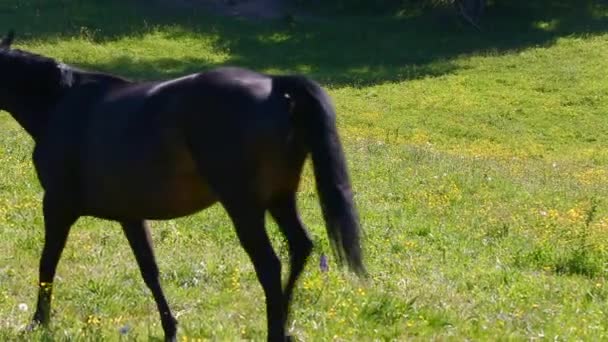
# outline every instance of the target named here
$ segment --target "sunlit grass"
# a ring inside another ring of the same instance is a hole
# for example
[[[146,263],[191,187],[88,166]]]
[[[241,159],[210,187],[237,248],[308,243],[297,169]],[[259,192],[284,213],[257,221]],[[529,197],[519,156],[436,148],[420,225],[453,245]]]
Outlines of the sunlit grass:
[[[301,71],[320,79],[334,100],[365,232],[365,253],[372,278],[365,283],[339,271],[331,258],[329,272],[319,270],[319,257],[330,253],[309,165],[302,181],[299,206],[317,246],[296,293],[290,329],[297,338],[308,341],[327,340],[529,339],[602,340],[608,333],[607,317],[608,207],[608,90],[607,71],[608,37],[605,33],[564,34],[542,42],[526,41],[516,48],[496,49],[471,32],[435,32],[432,25],[419,32],[403,23],[369,18],[374,36],[353,37],[341,33],[359,25],[353,18],[341,18],[334,23],[297,23],[294,29],[279,23],[253,23],[168,12],[161,23],[151,20],[146,28],[135,11],[114,22],[84,2],[76,2],[65,11],[79,14],[77,28],[64,26],[59,10],[47,7],[46,22],[30,20],[19,46],[83,67],[109,71],[137,79],[167,78],[224,64],[237,64],[274,72]],[[213,339],[217,340],[264,339],[265,318],[262,294],[249,261],[238,243],[227,215],[217,206],[191,217],[152,224],[164,289],[180,322],[180,340]],[[52,328],[26,337],[35,340],[107,340],[160,338],[162,332],[152,297],[144,285],[125,238],[115,223],[86,218],[75,225],[58,270]],[[0,340],[15,340],[30,318],[35,303],[38,259],[42,243],[41,191],[30,162],[32,142],[6,113],[0,114]],[[288,248],[269,219],[273,242],[285,262]],[[565,26],[538,21],[539,34],[563,32]],[[448,45],[435,47],[425,41],[431,38]],[[500,43],[503,35],[490,31],[489,36]],[[483,47],[462,49],[473,40]],[[328,42],[314,37],[346,37]]]

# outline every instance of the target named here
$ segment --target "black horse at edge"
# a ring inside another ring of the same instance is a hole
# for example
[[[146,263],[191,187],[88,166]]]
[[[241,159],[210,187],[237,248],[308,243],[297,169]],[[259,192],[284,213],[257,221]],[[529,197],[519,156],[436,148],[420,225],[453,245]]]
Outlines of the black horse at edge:
[[[44,192],[43,203],[45,238],[39,268],[38,300],[31,328],[49,323],[53,278],[71,227],[79,217],[90,216],[119,222],[133,251],[143,278],[154,296],[167,342],[176,340],[177,324],[161,287],[147,220],[165,220],[192,214],[219,202],[228,213],[242,246],[250,258],[265,294],[269,342],[290,340],[285,330],[293,290],[314,245],[297,213],[296,194],[305,160],[311,154],[316,184],[328,235],[337,259],[359,275],[366,275],[360,243],[361,233],[343,151],[335,123],[335,111],[327,94],[318,84],[303,76],[293,75],[270,76],[239,68],[221,68],[160,82],[134,82],[109,74],[81,70],[33,53],[10,48],[15,35],[12,30],[0,43],[0,109],[9,112],[34,140],[33,163]],[[282,283],[280,261],[274,251],[265,228],[265,214],[268,210],[288,242],[290,254],[290,271],[286,284]]]

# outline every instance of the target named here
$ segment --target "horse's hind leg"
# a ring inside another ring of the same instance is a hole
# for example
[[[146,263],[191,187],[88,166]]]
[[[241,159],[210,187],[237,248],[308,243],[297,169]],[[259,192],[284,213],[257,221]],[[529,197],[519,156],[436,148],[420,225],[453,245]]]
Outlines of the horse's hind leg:
[[[306,230],[299,217],[296,206],[295,193],[283,200],[278,201],[270,208],[270,212],[287,240],[290,251],[290,272],[284,292],[284,311],[285,319],[288,318],[289,309],[294,287],[301,273],[312,250],[313,244]]]
[[[141,272],[144,281],[151,291],[153,295],[159,311],[166,341],[176,341],[177,322],[172,314],[160,284],[159,277],[159,270],[154,255],[152,241],[147,223],[146,221],[142,221],[121,222],[122,227],[125,234],[133,251]]]
[[[66,207],[64,198],[53,198],[51,192],[46,193],[43,202],[43,207],[45,230],[45,238],[43,250],[41,256],[39,270],[39,280],[38,299],[35,313],[33,317],[33,323],[27,328],[31,329],[40,324],[47,325],[50,320],[50,313],[52,293],[52,285],[58,263],[68,237],[69,232],[71,227],[77,219],[77,215],[73,214],[72,209]]]
[[[235,225],[236,231],[241,244],[249,256],[254,266],[259,281],[263,288],[266,297],[266,301],[268,332],[268,341],[284,341],[286,337],[285,334],[285,323],[283,307],[283,294],[281,286],[281,266],[280,261],[274,251],[267,234],[264,224],[264,214],[266,210],[243,206],[227,205],[223,203]]]

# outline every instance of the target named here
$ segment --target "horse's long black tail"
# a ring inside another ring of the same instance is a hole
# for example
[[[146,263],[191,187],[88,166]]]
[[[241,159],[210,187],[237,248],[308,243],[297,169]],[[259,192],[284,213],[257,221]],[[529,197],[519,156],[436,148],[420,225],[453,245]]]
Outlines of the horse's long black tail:
[[[278,95],[288,97],[292,103],[292,111],[293,119],[296,129],[296,136],[302,137],[311,153],[317,189],[319,196],[329,238],[336,256],[340,263],[346,262],[351,270],[360,275],[366,274],[362,259],[360,240],[361,231],[352,193],[346,162],[336,126],[334,109],[329,97],[318,84],[302,76],[282,76],[275,78],[275,89],[283,93]]]

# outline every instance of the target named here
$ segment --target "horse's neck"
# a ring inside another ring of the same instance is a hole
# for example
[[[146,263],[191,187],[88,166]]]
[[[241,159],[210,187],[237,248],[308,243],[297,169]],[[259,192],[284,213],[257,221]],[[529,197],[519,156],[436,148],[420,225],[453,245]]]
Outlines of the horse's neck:
[[[15,108],[8,109],[9,112],[13,117],[32,138],[36,141],[43,135],[48,122],[50,108],[42,109],[44,108],[34,108],[34,106],[30,106],[22,105]]]
[[[42,98],[36,94],[22,94],[17,97],[14,104],[7,106],[7,110],[32,137],[37,142],[44,134],[52,115],[56,107],[67,93],[75,91],[77,94],[79,89],[92,89],[94,94],[99,95],[104,92],[107,88],[117,84],[130,83],[128,80],[108,74],[83,71],[76,69],[66,69],[61,70],[64,72],[65,81],[57,91]]]
[[[45,134],[48,125],[57,109],[66,98],[66,96],[71,98],[74,103],[80,103],[77,101],[91,101],[91,97],[101,96],[106,92],[108,88],[114,84],[128,82],[126,80],[102,74],[94,74],[85,73],[81,74],[74,74],[74,83],[60,90],[55,94],[42,98],[30,94],[26,94],[19,96],[15,104],[6,109],[22,127],[37,141]]]
[[[24,93],[14,98],[14,103],[7,105],[6,109],[13,117],[32,137],[36,142],[43,136],[49,121],[51,113],[68,90],[69,89],[61,89],[45,95],[34,93]]]

